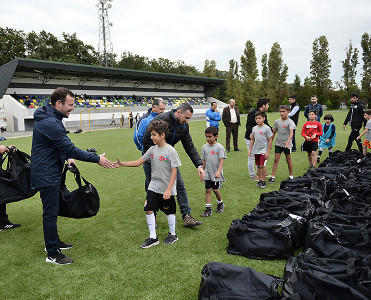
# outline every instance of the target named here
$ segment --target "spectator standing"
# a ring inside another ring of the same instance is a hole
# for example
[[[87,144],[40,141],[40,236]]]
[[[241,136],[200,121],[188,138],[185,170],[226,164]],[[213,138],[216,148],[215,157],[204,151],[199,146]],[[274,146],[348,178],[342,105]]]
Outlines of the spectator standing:
[[[288,116],[294,123],[296,127],[297,127],[300,111],[300,107],[298,103],[295,95],[293,95],[289,97],[290,108],[290,112],[288,115]],[[296,147],[296,141],[295,136],[296,130],[295,128],[293,132],[292,147],[292,152],[296,152],[297,148]]]
[[[220,119],[221,121],[221,116],[217,109],[217,103],[215,102],[211,102],[211,107],[206,112],[206,126],[209,127],[211,126],[217,128],[218,130],[219,124]]]
[[[307,119],[308,122],[309,120],[309,112],[312,111],[316,111],[316,121],[319,122],[323,114],[323,110],[322,105],[321,106],[318,102],[318,99],[316,95],[312,95],[311,98],[311,103],[305,108],[304,115]]]
[[[260,111],[265,113],[267,112],[269,107],[270,99],[266,98],[262,98],[257,101],[257,108],[253,109],[248,115],[246,124],[245,141],[247,148],[248,151],[250,147],[251,137],[251,135],[253,127],[257,125],[257,124],[255,120],[255,116],[256,112]],[[257,174],[255,170],[255,157],[256,156],[252,155],[248,157],[248,170],[250,175],[250,179],[255,181],[259,181]],[[264,123],[270,127],[268,123],[267,117],[265,117]]]
[[[0,204],[0,231],[2,230],[13,229],[17,228],[21,226],[20,224],[15,224],[9,221],[8,216],[6,212],[6,204]],[[2,145],[0,145],[0,163],[2,163],[2,158],[3,154],[9,151],[9,150],[6,146]]]
[[[197,169],[198,175],[201,181],[203,181],[205,177],[205,173],[202,167],[202,161],[195,147],[189,132],[189,127],[188,123],[193,114],[193,109],[191,105],[187,103],[182,103],[178,108],[158,115],[149,123],[162,120],[167,123],[169,130],[169,134],[166,140],[167,143],[174,147],[180,140],[185,151],[188,155]],[[192,227],[202,225],[202,222],[196,221],[191,215],[191,209],[189,205],[187,193],[181,173],[178,167],[176,185],[177,191],[177,200],[184,222],[184,227]],[[145,153],[153,144],[149,130],[146,130],[143,140],[143,152]],[[150,164],[148,162],[148,166],[144,168],[147,184],[146,182],[146,187],[151,180]]]
[[[135,117],[135,123],[138,123],[139,117],[140,119],[139,113],[137,113]]]
[[[233,141],[234,151],[241,151],[238,147],[238,128],[240,125],[240,116],[238,108],[235,105],[235,100],[230,98],[229,102],[229,106],[224,108],[223,111],[222,116],[222,120],[226,128],[226,148],[227,152],[230,152],[230,141],[231,133],[233,136]]]
[[[133,126],[133,124],[134,120],[133,115],[131,111],[129,114],[129,120],[130,128],[134,127]]]
[[[367,120],[367,125],[366,123],[365,129],[362,134],[360,134],[357,138],[357,140],[360,140],[361,137],[366,134],[366,139],[364,140],[363,147],[363,153],[365,157],[367,154],[367,149],[371,149],[371,110],[367,110],[364,115],[366,120]]]
[[[115,116],[116,115],[112,114],[112,120],[109,126],[113,125],[113,123],[116,127],[115,119]]]
[[[68,117],[70,112],[74,110],[74,94],[69,90],[60,86],[51,94],[51,104],[36,109],[34,115],[35,123],[33,133],[32,147],[31,154],[32,159],[31,172],[31,183],[33,188],[39,190],[43,206],[43,225],[45,245],[47,253],[46,262],[65,265],[73,263],[72,259],[62,254],[60,250],[72,248],[72,244],[62,242],[59,238],[57,227],[57,220],[59,209],[59,199],[60,183],[64,164],[67,160],[69,164],[74,163],[73,158],[84,161],[97,163],[106,168],[114,168],[113,163],[104,157],[105,153],[99,156],[82,150],[76,147],[67,136],[66,131],[62,123],[62,119]]]
[[[362,154],[362,144],[361,140],[356,138],[359,136],[359,132],[362,126],[366,126],[366,119],[364,118],[365,110],[363,103],[358,99],[358,94],[353,92],[350,96],[350,103],[351,101],[350,109],[343,124],[343,130],[345,131],[346,126],[349,122],[351,127],[351,132],[348,138],[348,142],[345,151],[350,151],[352,146],[354,140],[356,142],[359,150]]]

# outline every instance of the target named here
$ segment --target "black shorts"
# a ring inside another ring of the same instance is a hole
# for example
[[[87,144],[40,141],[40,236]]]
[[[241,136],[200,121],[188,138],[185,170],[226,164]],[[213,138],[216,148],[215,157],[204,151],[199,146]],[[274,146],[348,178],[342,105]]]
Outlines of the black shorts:
[[[205,189],[211,189],[216,190],[222,187],[222,182],[217,181],[205,180]]]
[[[288,149],[288,148],[275,145],[275,153],[277,153],[281,154],[283,151],[285,155],[291,154],[291,149]]]
[[[311,153],[313,151],[317,151],[318,147],[318,142],[306,141],[302,144],[302,148],[304,152],[305,150],[307,153]]]
[[[175,197],[171,195],[170,199],[164,200],[163,198],[163,194],[156,193],[152,191],[148,190],[146,199],[144,207],[144,211],[155,211],[162,210],[166,215],[175,214],[176,214],[176,208]]]

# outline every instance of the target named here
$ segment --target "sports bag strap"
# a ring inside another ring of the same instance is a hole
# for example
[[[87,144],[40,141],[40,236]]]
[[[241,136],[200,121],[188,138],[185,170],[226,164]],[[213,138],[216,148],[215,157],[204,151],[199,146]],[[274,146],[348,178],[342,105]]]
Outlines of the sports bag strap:
[[[81,181],[81,175],[77,167],[75,167],[74,177],[77,184],[78,184],[79,188],[83,187],[82,186]]]
[[[20,157],[21,156],[23,152],[17,153],[18,151],[16,152],[12,150],[11,149],[8,153],[9,156],[12,157],[21,168],[24,169],[26,168],[25,164]]]
[[[64,170],[62,174],[61,182],[61,186],[65,186],[66,176],[66,174],[68,170],[68,166],[69,165],[65,164]]]

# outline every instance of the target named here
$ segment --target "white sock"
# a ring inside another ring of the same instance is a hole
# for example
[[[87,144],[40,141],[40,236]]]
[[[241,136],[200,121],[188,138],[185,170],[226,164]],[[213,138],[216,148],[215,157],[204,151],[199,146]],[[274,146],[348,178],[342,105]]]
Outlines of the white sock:
[[[223,203],[223,200],[219,201],[220,200],[217,200],[217,204],[219,204]]]
[[[171,215],[167,215],[169,230],[171,235],[175,235],[176,234],[175,231],[176,218],[174,214],[169,214]]]
[[[289,175],[289,178],[292,179],[294,178],[293,175]]]
[[[275,179],[275,176],[271,176],[271,178]]]
[[[155,238],[157,237],[156,233],[155,222],[155,216],[153,212],[152,214],[148,215],[146,213],[146,217],[149,230],[150,234],[150,238],[156,239]]]
[[[212,204],[206,204],[206,207],[207,209],[211,209],[212,208]]]

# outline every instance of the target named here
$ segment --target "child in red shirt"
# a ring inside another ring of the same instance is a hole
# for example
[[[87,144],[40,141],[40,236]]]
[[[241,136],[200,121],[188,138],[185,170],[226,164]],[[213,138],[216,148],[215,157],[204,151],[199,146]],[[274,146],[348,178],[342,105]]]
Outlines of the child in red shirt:
[[[308,170],[314,170],[316,166],[317,160],[316,158],[317,154],[319,136],[323,134],[322,128],[322,124],[315,120],[318,112],[311,110],[308,115],[309,120],[303,126],[301,134],[305,139],[305,141],[303,144],[303,151],[307,151],[309,164]]]

